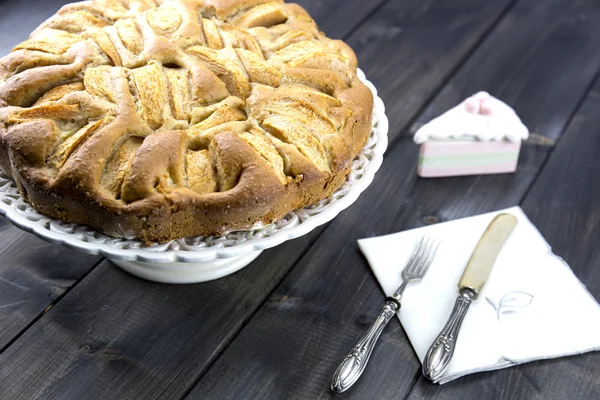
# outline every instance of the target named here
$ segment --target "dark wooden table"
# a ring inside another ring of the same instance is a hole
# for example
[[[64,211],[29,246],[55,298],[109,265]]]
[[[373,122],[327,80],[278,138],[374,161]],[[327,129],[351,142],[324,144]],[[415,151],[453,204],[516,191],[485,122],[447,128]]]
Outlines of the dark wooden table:
[[[600,3],[593,0],[300,0],[328,35],[346,40],[356,51],[362,69],[379,90],[390,119],[390,146],[374,182],[355,204],[329,223],[308,235],[264,252],[256,261],[238,273],[210,283],[183,286],[154,284],[132,277],[100,257],[87,256],[41,240],[12,226],[6,219],[0,218],[0,399],[294,399],[337,398],[376,399],[600,399],[600,353],[595,353],[527,364],[503,370],[472,375],[442,386],[433,385],[420,375],[420,365],[397,319],[386,329],[363,377],[349,392],[337,396],[329,391],[329,380],[336,365],[369,324],[385,298],[356,244],[356,240],[519,205],[598,300],[600,296],[600,89]],[[516,174],[425,180],[416,178],[417,149],[410,135],[419,125],[483,88],[514,106],[533,134],[524,144]],[[0,0],[0,54],[6,54],[45,18],[55,12],[65,0]]]

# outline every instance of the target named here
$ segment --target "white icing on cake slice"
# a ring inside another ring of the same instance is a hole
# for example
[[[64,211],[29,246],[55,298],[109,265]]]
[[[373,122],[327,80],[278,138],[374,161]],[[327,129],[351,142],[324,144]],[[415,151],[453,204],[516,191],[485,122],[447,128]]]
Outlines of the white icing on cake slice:
[[[516,113],[510,106],[485,92],[480,92],[465,100],[460,104],[422,126],[414,135],[414,141],[418,144],[431,140],[465,140],[496,141],[507,140],[515,143],[528,138],[529,132]]]

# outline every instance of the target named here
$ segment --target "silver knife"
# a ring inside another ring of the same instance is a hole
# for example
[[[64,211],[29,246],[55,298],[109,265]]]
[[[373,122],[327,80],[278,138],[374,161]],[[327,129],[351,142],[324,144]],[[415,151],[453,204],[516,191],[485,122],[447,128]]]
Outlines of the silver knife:
[[[493,266],[500,251],[517,224],[517,218],[511,214],[503,213],[496,216],[490,223],[479,241],[468,262],[458,286],[460,294],[457,299],[453,310],[446,324],[429,349],[423,361],[423,375],[434,382],[440,377],[448,365],[453,355],[460,328],[471,302],[477,299],[492,270]]]

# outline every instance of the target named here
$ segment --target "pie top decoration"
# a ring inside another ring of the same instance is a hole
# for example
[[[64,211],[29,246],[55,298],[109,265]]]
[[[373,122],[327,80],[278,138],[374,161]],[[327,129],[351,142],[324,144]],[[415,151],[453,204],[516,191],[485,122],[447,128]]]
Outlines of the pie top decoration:
[[[373,100],[370,90],[356,77],[357,62],[353,51],[343,42],[326,38],[303,8],[294,4],[261,0],[198,0],[192,1],[100,0],[69,4],[44,23],[0,62],[0,169],[14,178],[23,196],[40,211],[52,217],[76,223],[86,223],[114,236],[136,236],[148,241],[162,241],[184,236],[219,234],[230,230],[248,228],[257,222],[269,223],[292,210],[328,197],[347,177],[352,159],[360,152],[369,135]]]

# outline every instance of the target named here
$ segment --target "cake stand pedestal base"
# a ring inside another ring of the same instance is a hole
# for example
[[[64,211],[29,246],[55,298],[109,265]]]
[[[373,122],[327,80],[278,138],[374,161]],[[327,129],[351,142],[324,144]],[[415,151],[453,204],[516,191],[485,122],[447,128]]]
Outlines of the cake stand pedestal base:
[[[262,251],[256,251],[242,256],[194,263],[181,262],[163,263],[157,263],[111,259],[113,263],[127,272],[140,278],[147,280],[161,283],[184,284],[204,282],[217,279],[233,273],[250,264],[253,260],[259,256]]]

